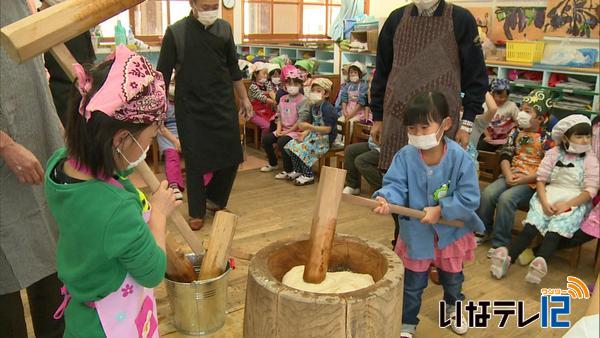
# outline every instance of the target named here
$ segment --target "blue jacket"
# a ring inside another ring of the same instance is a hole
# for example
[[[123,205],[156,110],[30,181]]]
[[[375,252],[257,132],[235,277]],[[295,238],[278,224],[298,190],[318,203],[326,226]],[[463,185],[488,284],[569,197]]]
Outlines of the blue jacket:
[[[429,259],[434,258],[434,234],[438,235],[438,248],[443,249],[468,233],[473,231],[484,232],[484,225],[475,212],[479,205],[480,199],[480,192],[477,175],[473,161],[465,151],[455,142],[445,137],[447,151],[438,165],[429,167],[423,161],[417,148],[410,145],[405,146],[396,154],[390,167],[383,179],[383,185],[381,189],[375,192],[373,196],[382,196],[390,203],[420,210],[430,206],[441,205],[441,217],[448,220],[464,220],[465,226],[460,228],[439,224],[435,225],[421,224],[419,220],[400,216],[400,237],[407,245],[409,257],[413,259]],[[443,186],[447,186],[447,191],[443,192]],[[435,200],[437,194],[440,200]]]

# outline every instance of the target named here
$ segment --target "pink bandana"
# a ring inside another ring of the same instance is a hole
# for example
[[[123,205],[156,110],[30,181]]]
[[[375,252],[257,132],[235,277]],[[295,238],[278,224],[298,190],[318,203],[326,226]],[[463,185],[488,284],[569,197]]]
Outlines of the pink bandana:
[[[123,45],[119,45],[116,50],[105,59],[114,61],[104,84],[89,101],[85,107],[83,103],[87,100],[82,99],[79,109],[80,114],[89,120],[93,111],[100,111],[117,120],[135,123],[147,123],[163,121],[166,117],[167,103],[165,92],[165,86],[162,74],[154,70],[149,62],[143,57],[131,51]],[[79,64],[74,64],[73,67],[77,77],[77,86],[84,99],[92,88],[92,76]]]

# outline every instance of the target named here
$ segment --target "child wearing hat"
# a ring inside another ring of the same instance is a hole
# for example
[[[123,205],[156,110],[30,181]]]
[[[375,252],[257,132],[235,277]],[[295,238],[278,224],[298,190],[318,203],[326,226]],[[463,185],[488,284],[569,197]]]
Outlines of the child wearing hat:
[[[317,78],[312,81],[312,87],[308,97],[312,105],[310,110],[312,122],[304,121],[299,123],[299,127],[303,132],[303,137],[292,140],[285,146],[285,150],[289,153],[297,177],[290,176],[290,179],[294,179],[295,185],[300,186],[314,183],[314,174],[311,168],[318,159],[329,151],[331,144],[335,141],[337,130],[337,115],[333,106],[328,100],[333,83],[329,80],[324,78]]]
[[[341,69],[342,73],[342,77],[339,91],[338,92],[335,103],[335,107],[338,117],[341,117],[343,115],[342,106],[342,92],[347,91],[347,87],[349,83],[348,78],[348,74],[349,64],[344,64]]]
[[[591,122],[587,116],[575,114],[561,120],[553,128],[552,137],[558,145],[547,152],[537,171],[537,191],[531,200],[529,212],[523,222],[524,228],[520,235],[508,248],[503,246],[497,249],[492,257],[491,273],[499,279],[506,275],[511,263],[525,250],[536,236],[540,234],[544,237],[536,258],[531,261],[525,280],[530,283],[539,284],[547,272],[547,262],[557,249],[563,238],[572,239],[591,208],[591,201],[596,195],[600,186],[600,167],[597,158],[591,150]]]
[[[356,61],[349,65],[349,83],[343,92],[341,92],[342,111],[346,121],[360,121],[361,123],[372,124],[372,119],[368,115],[365,109],[368,103],[368,84],[362,79],[366,72],[366,67],[360,62]]]
[[[494,152],[507,142],[508,134],[516,125],[519,109],[516,104],[508,99],[510,94],[510,83],[508,79],[494,79],[490,85],[490,91],[495,103],[497,110],[484,132],[484,138],[478,143],[478,149],[481,150]],[[489,108],[487,103],[484,103],[484,113],[485,115]]]
[[[301,139],[301,131],[299,128],[299,123],[310,121],[310,106],[309,101],[301,92],[301,88],[304,81],[304,76],[296,69],[285,72],[286,82],[285,81],[287,94],[282,96],[277,109],[276,120],[276,129],[273,133],[269,133],[262,138],[262,145],[268,157],[269,164],[260,169],[261,172],[271,172],[277,169],[278,162],[273,145],[276,144],[281,151],[281,155],[284,170],[275,176],[276,179],[295,179],[300,175],[293,171],[293,164],[288,152],[284,151],[286,144],[294,139]]]
[[[533,91],[525,97],[517,119],[518,127],[513,129],[509,134],[507,142],[499,151],[501,163],[502,176],[485,188],[482,193],[480,206],[477,212],[486,227],[486,235],[477,240],[480,244],[492,238],[492,248],[487,252],[490,257],[496,248],[509,245],[512,239],[511,232],[513,226],[515,212],[519,206],[526,206],[535,192],[536,173],[546,151],[552,147],[553,143],[545,128],[553,101],[549,91],[538,89]]]
[[[254,113],[250,120],[252,122],[262,130],[263,135],[269,133],[271,121],[274,119],[276,102],[275,101],[275,93],[268,79],[268,64],[262,62],[258,62],[253,65],[252,82],[248,90],[248,96],[252,105]]]
[[[305,78],[303,86],[304,93],[310,93],[312,85],[312,76],[314,73],[316,61],[311,59],[302,59],[295,63],[296,68],[298,69]]]

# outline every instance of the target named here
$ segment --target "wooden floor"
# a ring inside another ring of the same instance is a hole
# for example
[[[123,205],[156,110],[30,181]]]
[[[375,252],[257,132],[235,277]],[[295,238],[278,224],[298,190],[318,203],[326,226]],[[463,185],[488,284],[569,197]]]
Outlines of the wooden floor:
[[[240,172],[236,180],[228,208],[240,216],[240,223],[235,236],[234,247],[253,253],[272,242],[308,232],[310,225],[317,185],[297,187],[287,182],[277,181],[273,178],[274,173],[262,173],[255,169]],[[551,261],[548,275],[540,286],[533,286],[523,281],[527,269],[518,265],[513,266],[507,277],[499,282],[489,275],[489,261],[486,257],[488,246],[477,247],[476,261],[465,266],[465,280],[463,292],[468,300],[521,299],[526,300],[526,315],[540,310],[540,287],[565,288],[567,275],[574,275],[583,279],[586,283],[593,284],[593,256],[596,242],[592,241],[586,245],[578,268],[569,267],[567,259],[560,255]],[[342,204],[336,231],[373,240],[390,246],[394,224],[391,218],[375,215],[368,209]],[[206,337],[242,337],[245,295],[248,261],[236,260],[236,268],[230,275],[228,293],[228,313],[225,325],[220,331]],[[443,293],[441,286],[431,285],[424,292],[417,337],[457,337],[450,330],[437,328],[438,303]],[[492,319],[490,329],[471,329],[467,335],[474,337],[530,337],[534,336],[557,337],[564,335],[565,330],[553,329],[541,329],[538,321],[524,329],[516,329],[516,319],[510,319],[506,329],[497,328],[498,320]],[[167,338],[188,337],[176,332],[171,323],[171,315],[163,284],[157,290],[161,336]],[[586,301],[575,299],[570,319],[573,323],[581,317],[587,307]],[[203,239],[208,236],[212,219],[210,215],[206,226],[196,234]],[[185,206],[181,206],[181,211],[187,214]]]

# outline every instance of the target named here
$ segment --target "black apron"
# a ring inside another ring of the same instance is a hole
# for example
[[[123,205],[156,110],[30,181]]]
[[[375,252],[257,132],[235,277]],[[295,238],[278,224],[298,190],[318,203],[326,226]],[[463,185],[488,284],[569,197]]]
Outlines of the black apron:
[[[210,33],[196,20],[192,18],[187,18],[185,30],[185,43],[183,63],[177,75],[175,111],[178,131],[186,164],[186,171],[197,173],[204,173],[238,165],[243,161],[243,156],[240,138],[238,116],[232,80],[227,63],[227,48],[229,42]]]

